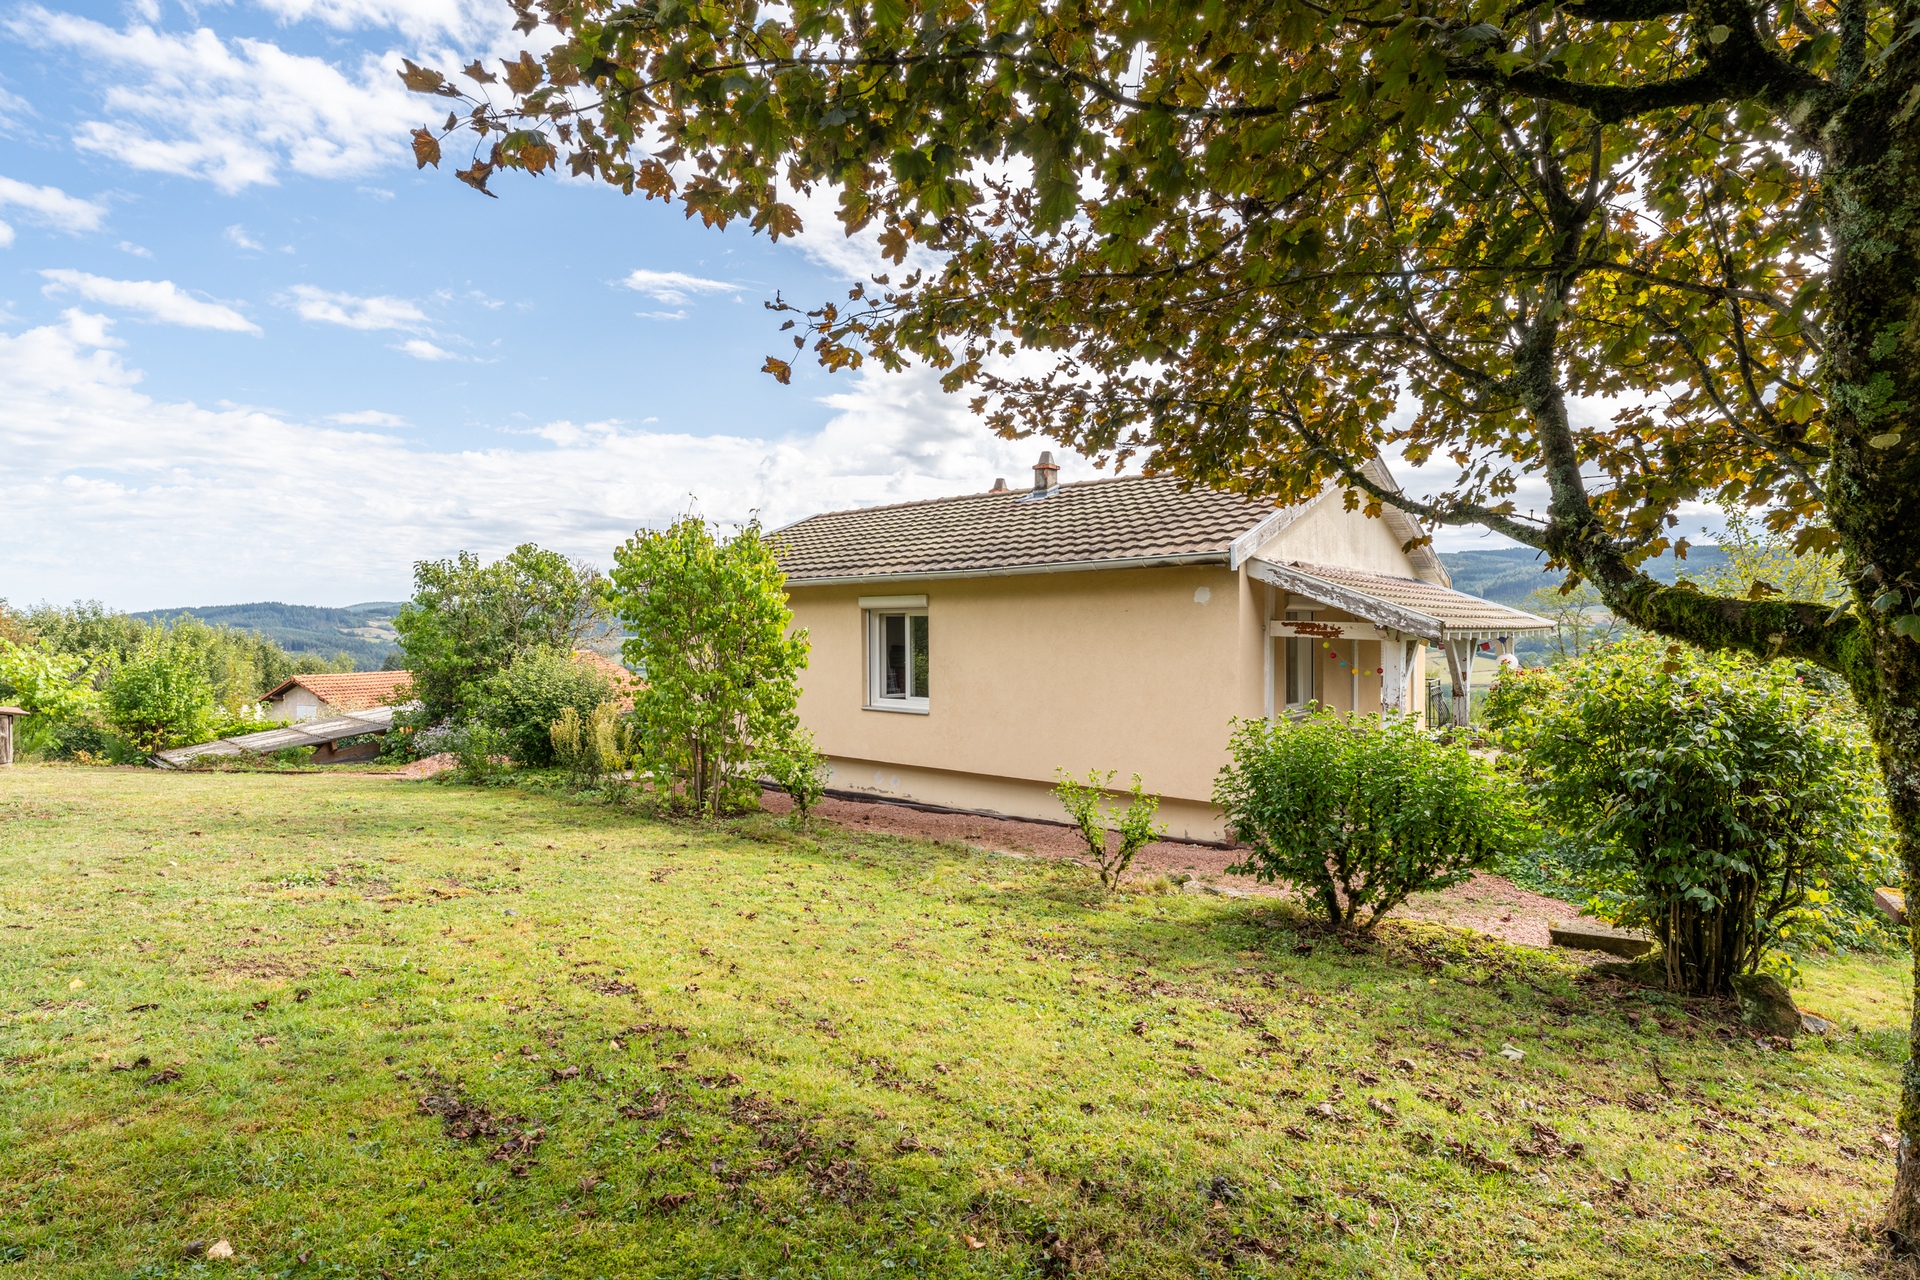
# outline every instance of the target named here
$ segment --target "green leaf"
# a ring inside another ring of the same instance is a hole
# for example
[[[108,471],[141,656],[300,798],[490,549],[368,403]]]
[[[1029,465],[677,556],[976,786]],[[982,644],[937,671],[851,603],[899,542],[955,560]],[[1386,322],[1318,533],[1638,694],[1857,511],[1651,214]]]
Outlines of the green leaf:
[[[1899,431],[1893,431],[1871,437],[1868,442],[1871,447],[1884,450],[1892,448],[1900,443],[1903,433]]]
[[[1891,625],[1891,630],[1896,634],[1912,640],[1920,641],[1920,615],[1912,614],[1907,614],[1894,619]]]
[[[1708,38],[1711,43],[1718,45],[1725,42],[1731,34],[1730,28],[1723,24],[1716,24],[1708,30]]]

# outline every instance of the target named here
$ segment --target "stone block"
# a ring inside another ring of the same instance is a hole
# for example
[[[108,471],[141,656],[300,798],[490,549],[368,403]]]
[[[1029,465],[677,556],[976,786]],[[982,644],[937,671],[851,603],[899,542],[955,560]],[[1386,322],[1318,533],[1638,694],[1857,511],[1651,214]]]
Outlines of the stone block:
[[[1553,945],[1576,949],[1602,952],[1630,959],[1640,958],[1653,950],[1655,941],[1643,934],[1619,929],[1596,920],[1584,919],[1551,923],[1549,927],[1550,938]]]
[[[1881,887],[1876,889],[1873,896],[1875,904],[1895,925],[1905,926],[1907,922],[1903,890],[1891,887]]]

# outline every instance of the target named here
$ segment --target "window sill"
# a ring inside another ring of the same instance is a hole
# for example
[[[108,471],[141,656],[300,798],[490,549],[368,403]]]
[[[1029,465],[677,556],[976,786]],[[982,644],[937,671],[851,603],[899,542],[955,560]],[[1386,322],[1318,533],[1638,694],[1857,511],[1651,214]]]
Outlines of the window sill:
[[[919,699],[917,700],[908,700],[872,702],[864,705],[863,710],[873,711],[925,715],[930,714],[929,700]]]

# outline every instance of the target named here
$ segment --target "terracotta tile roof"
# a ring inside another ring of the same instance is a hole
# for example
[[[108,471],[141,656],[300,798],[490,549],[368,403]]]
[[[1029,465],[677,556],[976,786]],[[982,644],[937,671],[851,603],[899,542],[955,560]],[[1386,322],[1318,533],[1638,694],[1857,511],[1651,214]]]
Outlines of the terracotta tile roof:
[[[633,693],[641,683],[634,674],[622,665],[593,650],[580,649],[572,652],[571,657],[574,662],[593,668],[605,677],[615,692],[615,702],[621,709],[630,711],[633,706]]]
[[[262,697],[263,701],[279,697],[295,686],[304,687],[315,695],[335,712],[355,711],[394,704],[405,699],[411,676],[408,671],[380,671],[372,672],[306,674],[292,677]]]
[[[1183,490],[1175,476],[1129,476],[1064,484],[1045,498],[1033,498],[1029,489],[976,494],[822,514],[789,525],[774,535],[786,544],[781,563],[789,581],[798,584],[825,580],[979,574],[1110,561],[1186,558],[1226,559],[1231,542],[1276,512],[1274,506],[1250,503],[1239,495],[1204,489]]]
[[[1290,591],[1357,614],[1372,621],[1390,622],[1390,611],[1378,610],[1375,618],[1363,607],[1368,599],[1438,623],[1442,632],[1456,634],[1521,634],[1553,629],[1556,624],[1535,615],[1418,579],[1388,576],[1345,567],[1295,562],[1274,562],[1302,581],[1284,584]],[[1326,598],[1314,594],[1312,584],[1317,581],[1345,591],[1326,592]],[[1356,601],[1343,597],[1352,592],[1365,599]],[[1265,561],[1254,561],[1255,577]]]

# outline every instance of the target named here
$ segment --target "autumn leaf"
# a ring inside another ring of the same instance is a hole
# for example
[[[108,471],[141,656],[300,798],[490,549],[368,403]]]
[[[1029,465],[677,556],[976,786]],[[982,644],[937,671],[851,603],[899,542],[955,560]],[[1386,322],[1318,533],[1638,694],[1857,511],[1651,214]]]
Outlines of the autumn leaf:
[[[441,157],[441,146],[431,132],[423,128],[418,128],[412,131],[412,148],[418,170],[432,164],[437,168]]]
[[[455,176],[480,193],[496,198],[495,194],[487,189],[487,181],[493,170],[492,164],[476,159],[469,169],[455,171]]]
[[[783,385],[791,384],[791,363],[768,355],[760,372],[771,374]]]
[[[440,89],[445,82],[444,77],[438,71],[418,66],[410,60],[403,58],[403,68],[397,73],[407,89],[414,92],[425,93],[433,93]]]
[[[476,58],[470,65],[463,69],[463,73],[471,79],[484,84],[495,83],[498,78],[486,70],[480,61]]]
[[[522,51],[517,62],[502,60],[507,85],[515,94],[523,96],[533,91],[540,83],[543,77],[543,69],[527,52]]]

